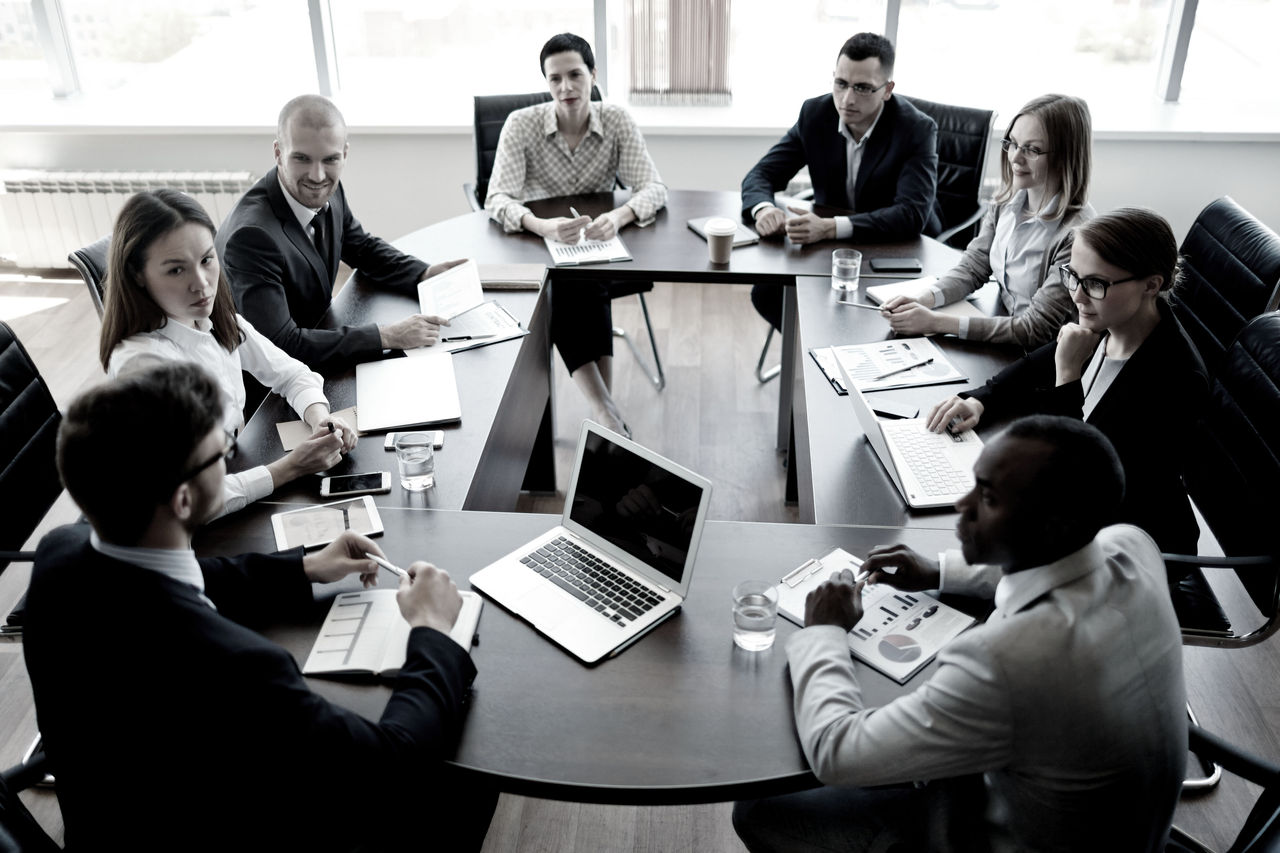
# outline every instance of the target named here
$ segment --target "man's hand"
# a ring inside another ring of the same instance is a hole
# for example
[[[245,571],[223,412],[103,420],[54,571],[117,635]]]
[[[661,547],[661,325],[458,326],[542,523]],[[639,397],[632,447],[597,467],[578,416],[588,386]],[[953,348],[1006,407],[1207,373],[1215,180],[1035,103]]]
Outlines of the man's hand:
[[[405,350],[425,346],[433,346],[440,339],[440,325],[449,325],[443,318],[434,315],[412,314],[399,322],[379,327],[382,348]]]
[[[836,234],[836,223],[834,218],[826,218],[820,217],[802,208],[788,207],[790,211],[797,215],[785,222],[786,235],[795,244],[807,244],[835,238]]]
[[[953,435],[972,429],[977,425],[984,410],[984,404],[975,399],[952,396],[941,401],[932,408],[927,417],[927,429],[938,434],[947,428]]]
[[[941,574],[938,562],[928,559],[904,545],[897,544],[886,546],[877,546],[871,549],[862,566],[863,573],[869,573],[865,582],[872,584],[885,583],[905,591],[917,591],[939,588]]]
[[[303,571],[310,582],[331,583],[352,574],[359,573],[361,581],[366,588],[376,586],[378,566],[365,555],[371,553],[384,557],[379,547],[371,539],[348,529],[326,547],[303,558]]]
[[[587,239],[599,241],[607,241],[617,234],[617,225],[611,213],[604,213],[592,220],[585,230],[584,235]]]
[[[754,216],[755,228],[760,237],[765,237],[780,233],[784,230],[786,219],[785,213],[775,206],[769,205],[761,208]]]
[[[461,264],[465,263],[466,259],[456,259],[431,265],[423,275],[420,281],[424,281]]]
[[[833,573],[830,580],[826,581],[807,595],[805,605],[805,627],[817,625],[836,625],[847,631],[852,629],[863,615],[861,596],[864,583],[854,583],[854,576],[850,570],[846,569],[838,573]]]
[[[1067,323],[1059,330],[1055,355],[1056,385],[1063,385],[1080,379],[1086,363],[1093,355],[1101,336],[1075,323]]]
[[[419,561],[412,564],[406,570],[409,576],[401,578],[396,598],[402,614],[411,627],[428,627],[447,633],[452,629],[462,605],[462,600],[456,586],[447,573],[428,563]]]

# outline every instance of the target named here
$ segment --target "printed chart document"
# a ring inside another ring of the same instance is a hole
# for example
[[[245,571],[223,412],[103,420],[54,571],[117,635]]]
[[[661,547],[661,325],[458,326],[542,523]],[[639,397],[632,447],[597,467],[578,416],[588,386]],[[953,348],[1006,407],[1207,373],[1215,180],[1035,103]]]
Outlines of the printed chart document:
[[[468,260],[463,263],[418,283],[418,293],[421,313],[440,317],[448,322],[485,301],[477,264],[474,260]]]
[[[395,589],[372,589],[358,592],[340,594],[334,601],[303,669],[305,675],[368,675],[395,677],[404,663],[410,627],[399,610]],[[469,653],[481,611],[482,598],[472,591],[459,591],[464,602],[449,636]]]
[[[863,617],[848,635],[848,644],[853,656],[901,684],[905,683],[930,662],[944,645],[974,623],[975,619],[922,592],[905,592],[882,583],[863,587]],[[833,573],[849,568],[857,578],[863,561],[838,547],[822,558],[809,560],[779,581],[779,613],[797,625],[804,626],[804,602],[808,593],[830,578]]]
[[[544,241],[556,266],[579,265],[625,261],[632,260],[631,256],[617,235],[607,241],[599,241],[583,239],[576,243],[563,243],[544,236]]]
[[[494,300],[485,300],[478,266],[472,259],[418,284],[420,310],[423,315],[439,316],[449,323],[440,327],[441,340],[433,346],[406,350],[406,354],[416,356],[442,351],[456,352],[496,343],[525,335],[527,331],[522,328],[519,321]]]
[[[896,338],[888,340],[826,348],[811,348],[810,354],[839,394],[847,393],[836,365],[837,358],[862,392],[958,382],[966,379],[928,338]]]
[[[868,299],[877,304],[883,304],[893,297],[901,295],[916,298],[930,291],[937,278],[932,275],[921,278],[881,285],[867,286],[866,292]],[[981,317],[986,316],[980,309],[964,298],[956,302],[934,309],[940,313],[960,317]]]

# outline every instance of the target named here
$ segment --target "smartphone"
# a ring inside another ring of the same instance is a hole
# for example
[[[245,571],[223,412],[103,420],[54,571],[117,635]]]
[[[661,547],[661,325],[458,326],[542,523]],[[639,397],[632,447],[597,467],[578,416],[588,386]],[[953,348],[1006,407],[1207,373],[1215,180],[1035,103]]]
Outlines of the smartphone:
[[[336,497],[390,492],[390,473],[385,471],[323,477],[319,491],[322,497]]]
[[[439,450],[443,446],[444,440],[444,430],[406,430],[399,432],[390,432],[386,434],[384,445],[384,450],[389,451],[394,450],[396,438],[400,435],[409,432],[424,432],[432,436],[433,449]]]
[[[918,258],[870,258],[869,263],[870,269],[875,272],[890,273],[920,273],[923,268]]]

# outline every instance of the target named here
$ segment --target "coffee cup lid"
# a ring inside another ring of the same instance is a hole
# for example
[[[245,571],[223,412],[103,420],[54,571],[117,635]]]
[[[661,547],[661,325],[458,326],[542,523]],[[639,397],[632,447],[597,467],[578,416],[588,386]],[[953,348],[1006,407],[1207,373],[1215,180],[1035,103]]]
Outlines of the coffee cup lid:
[[[707,220],[704,226],[704,231],[709,235],[718,235],[716,236],[731,235],[736,233],[736,223],[727,218],[721,217],[714,217]]]

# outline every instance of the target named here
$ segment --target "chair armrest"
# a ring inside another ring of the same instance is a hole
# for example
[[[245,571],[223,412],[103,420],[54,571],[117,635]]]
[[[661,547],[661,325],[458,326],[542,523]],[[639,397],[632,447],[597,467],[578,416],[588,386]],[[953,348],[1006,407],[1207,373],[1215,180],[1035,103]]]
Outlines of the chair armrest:
[[[478,201],[476,193],[476,184],[472,182],[464,182],[462,186],[465,195],[472,211],[478,212],[484,209],[482,204]]]
[[[1166,562],[1205,568],[1228,568],[1237,569],[1255,567],[1261,567],[1274,570],[1277,558],[1273,556],[1239,556],[1235,557],[1225,556],[1190,555],[1169,554],[1165,553],[1160,556]]]
[[[13,791],[19,791],[29,788],[42,781],[46,775],[50,772],[48,759],[43,751],[37,751],[26,761],[0,772],[6,785]]]
[[[987,207],[987,202],[981,202],[978,207],[968,218],[937,235],[935,239],[941,242],[949,244],[949,240],[957,234],[979,222],[985,214]]]
[[[1227,770],[1238,776],[1263,787],[1280,784],[1280,765],[1247,753],[1237,746],[1206,730],[1195,724],[1189,724],[1189,750],[1194,753],[1223,766]]]

